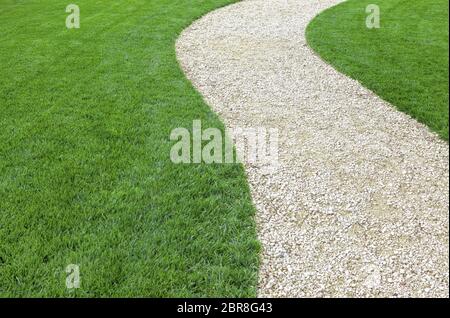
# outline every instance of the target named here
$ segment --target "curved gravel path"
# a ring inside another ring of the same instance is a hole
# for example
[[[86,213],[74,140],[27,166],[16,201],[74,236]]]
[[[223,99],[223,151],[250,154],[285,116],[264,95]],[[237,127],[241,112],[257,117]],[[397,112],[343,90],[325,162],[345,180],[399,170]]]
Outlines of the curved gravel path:
[[[425,127],[398,111],[353,80],[339,73],[316,56],[307,46],[304,34],[308,22],[323,9],[336,4],[341,0],[257,0],[241,2],[210,13],[186,29],[177,42],[177,56],[188,77],[228,127],[271,127],[280,129],[280,168],[269,173],[254,165],[245,164],[252,193],[257,210],[259,237],[263,246],[258,296],[287,297],[348,296],[403,297],[409,296],[449,297],[449,151],[448,144],[440,140]]]

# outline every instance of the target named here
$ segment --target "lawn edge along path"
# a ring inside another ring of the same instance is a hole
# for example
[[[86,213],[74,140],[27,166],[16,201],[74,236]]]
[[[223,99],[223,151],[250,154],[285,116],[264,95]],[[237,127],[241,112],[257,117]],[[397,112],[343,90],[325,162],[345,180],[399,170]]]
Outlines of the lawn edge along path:
[[[309,24],[306,31],[307,42],[320,57],[339,71],[356,80],[385,100],[427,126],[448,142],[449,97],[448,62],[448,0],[438,0],[433,2],[418,0],[407,2],[380,0],[376,4],[379,9],[379,28],[368,29],[365,19],[369,16],[365,9],[374,3],[369,0],[350,0],[332,7],[318,14]]]
[[[190,129],[194,120],[201,119],[204,127],[216,127],[223,130],[223,125],[184,76],[176,60],[174,44],[179,33],[195,19],[216,8],[234,2],[227,0],[192,1],[117,1],[111,2],[80,0],[76,2],[80,9],[80,29],[67,29],[65,6],[55,0],[2,2],[0,13],[2,40],[0,47],[0,209],[0,296],[7,297],[250,297],[256,295],[259,250],[254,219],[254,209],[242,165],[174,164],[170,159],[170,150],[174,143],[169,137],[172,130],[179,127]],[[66,278],[77,265],[81,283],[79,288],[66,288]]]

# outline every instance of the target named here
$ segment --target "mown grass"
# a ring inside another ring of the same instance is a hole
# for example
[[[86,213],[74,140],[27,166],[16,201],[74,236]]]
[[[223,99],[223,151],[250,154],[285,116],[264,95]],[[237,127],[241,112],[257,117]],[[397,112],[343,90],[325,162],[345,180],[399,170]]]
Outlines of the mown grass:
[[[239,165],[175,165],[170,160],[170,131],[177,127],[191,127],[193,119],[201,119],[204,127],[224,127],[185,78],[176,61],[174,43],[180,31],[203,14],[233,0],[185,1],[157,0],[119,0],[115,1],[77,0],[81,10],[81,28],[68,30],[65,26],[67,4],[56,0],[24,1],[0,0],[0,127],[0,296],[45,296],[77,297],[140,296],[145,297],[254,296],[257,279],[258,248],[253,217],[254,212],[243,168]],[[67,264],[80,264],[81,288],[69,291],[65,285]]]
[[[307,39],[312,48],[325,60],[342,72],[357,80],[383,98],[429,127],[448,142],[449,101],[449,52],[448,15],[449,4],[447,0],[350,0],[325,11],[317,16],[307,27]],[[381,11],[381,24],[379,29],[368,29],[365,23],[367,15],[365,9],[368,4],[377,4]]]

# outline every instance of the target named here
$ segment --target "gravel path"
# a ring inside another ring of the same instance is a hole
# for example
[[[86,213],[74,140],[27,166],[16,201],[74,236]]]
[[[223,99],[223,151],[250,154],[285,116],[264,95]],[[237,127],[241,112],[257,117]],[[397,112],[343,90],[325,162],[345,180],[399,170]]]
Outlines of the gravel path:
[[[440,140],[425,127],[398,111],[353,80],[339,73],[316,56],[307,46],[304,34],[308,22],[322,10],[340,2],[340,0],[257,0],[241,2],[210,13],[186,29],[176,43],[178,58],[188,77],[228,127],[257,127],[278,128],[280,132],[279,154],[281,167],[269,174],[253,164],[245,164],[254,201],[256,206],[259,235],[263,247],[259,286],[259,297],[349,297],[353,296],[390,297],[449,297],[449,145]]]

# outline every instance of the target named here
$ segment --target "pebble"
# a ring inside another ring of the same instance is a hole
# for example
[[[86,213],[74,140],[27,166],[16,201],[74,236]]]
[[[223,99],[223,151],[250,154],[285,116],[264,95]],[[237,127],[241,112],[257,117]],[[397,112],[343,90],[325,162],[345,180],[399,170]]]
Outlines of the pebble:
[[[449,209],[449,146],[425,127],[321,60],[307,45],[304,33],[307,25],[321,11],[337,4],[342,0],[250,0],[240,2],[211,12],[195,22],[182,33],[176,43],[177,57],[186,75],[212,108],[217,112],[227,127],[257,127],[276,128],[280,129],[279,168],[268,173],[257,166],[244,163],[257,212],[256,219],[262,249],[258,295],[266,297],[449,297]],[[371,264],[369,273],[366,264]]]

